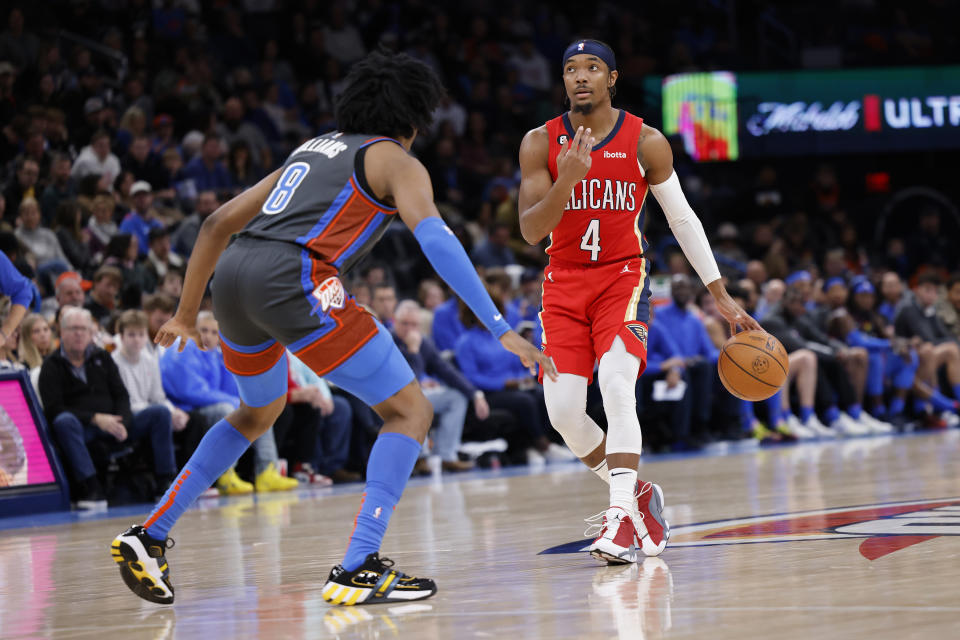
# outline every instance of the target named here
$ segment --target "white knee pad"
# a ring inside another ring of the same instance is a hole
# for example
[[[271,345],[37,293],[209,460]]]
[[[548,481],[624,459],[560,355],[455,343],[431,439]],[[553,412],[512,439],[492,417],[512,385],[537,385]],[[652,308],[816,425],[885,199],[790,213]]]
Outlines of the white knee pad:
[[[586,413],[587,379],[581,376],[572,374],[559,374],[556,383],[546,376],[543,381],[545,402],[551,424],[562,436],[569,449],[580,458],[585,457],[599,446],[603,440],[604,434],[600,428]]]
[[[635,387],[640,365],[640,359],[627,351],[622,339],[617,336],[610,350],[601,357],[599,367],[598,379],[608,423],[606,453],[623,453],[640,454],[642,447],[642,436],[636,409]]]

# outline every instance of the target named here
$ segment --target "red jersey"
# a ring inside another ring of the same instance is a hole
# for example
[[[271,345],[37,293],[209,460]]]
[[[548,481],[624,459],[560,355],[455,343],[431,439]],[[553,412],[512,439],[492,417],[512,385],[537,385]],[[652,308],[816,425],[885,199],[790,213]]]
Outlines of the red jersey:
[[[621,109],[619,118],[608,136],[593,147],[591,168],[584,179],[573,189],[561,220],[550,235],[550,245],[546,250],[552,265],[575,264],[579,265],[602,264],[625,260],[642,255],[647,243],[642,235],[644,201],[649,189],[637,160],[637,148],[643,120]],[[567,113],[546,122],[549,141],[548,165],[553,181],[557,179],[557,156],[565,143],[573,140],[575,133]]]

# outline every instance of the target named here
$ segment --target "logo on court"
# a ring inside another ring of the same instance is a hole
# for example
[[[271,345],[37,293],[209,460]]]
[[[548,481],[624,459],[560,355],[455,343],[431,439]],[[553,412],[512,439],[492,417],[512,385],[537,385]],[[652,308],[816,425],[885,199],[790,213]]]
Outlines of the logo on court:
[[[637,338],[646,348],[647,342],[647,328],[642,324],[636,323],[626,324],[626,326]]]
[[[903,502],[892,502],[854,507],[846,507],[716,521],[672,527],[667,552],[676,548],[767,543],[823,541],[827,540],[860,539],[859,551],[861,555],[871,561],[907,547],[943,536],[960,536],[960,498],[943,499]],[[586,539],[560,545],[544,550],[540,554],[580,553],[593,541]]]
[[[346,295],[341,281],[336,277],[330,277],[325,280],[313,291],[312,295],[317,301],[322,312],[325,313],[332,309],[343,309]]]
[[[752,368],[754,372],[760,375],[766,373],[769,368],[770,364],[768,358],[764,356],[757,356],[752,363]]]

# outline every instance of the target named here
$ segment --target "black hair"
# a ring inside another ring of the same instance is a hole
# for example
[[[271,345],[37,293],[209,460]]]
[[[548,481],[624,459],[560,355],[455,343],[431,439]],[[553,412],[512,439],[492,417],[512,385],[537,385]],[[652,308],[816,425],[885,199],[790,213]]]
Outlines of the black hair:
[[[938,287],[942,284],[942,280],[936,272],[928,271],[918,275],[917,282],[918,286],[921,285],[930,284]]]
[[[345,87],[335,104],[335,117],[338,129],[345,133],[359,133],[395,137],[411,137],[415,130],[424,131],[431,125],[433,112],[438,105],[445,92],[440,79],[429,66],[405,54],[391,54],[376,50],[354,65],[346,78]]]
[[[126,259],[126,255],[132,241],[133,235],[129,233],[118,233],[110,239],[104,251],[105,257],[112,257],[124,260]]]

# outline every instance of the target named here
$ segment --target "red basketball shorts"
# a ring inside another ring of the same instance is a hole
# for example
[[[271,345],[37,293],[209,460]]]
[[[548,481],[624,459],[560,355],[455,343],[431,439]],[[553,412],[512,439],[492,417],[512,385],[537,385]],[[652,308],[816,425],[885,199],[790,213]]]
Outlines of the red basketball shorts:
[[[541,321],[543,328],[543,349],[545,354],[553,359],[559,373],[580,375],[592,381],[595,366],[600,357],[610,349],[616,336],[620,336],[628,351],[641,359],[640,374],[646,367],[650,291],[646,260],[640,256],[624,261],[602,265],[579,266],[569,265],[557,266],[554,261],[546,267],[542,301]]]

